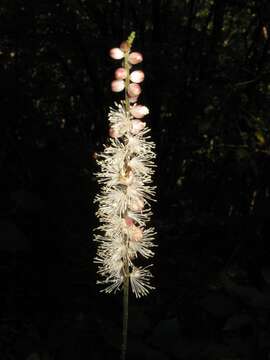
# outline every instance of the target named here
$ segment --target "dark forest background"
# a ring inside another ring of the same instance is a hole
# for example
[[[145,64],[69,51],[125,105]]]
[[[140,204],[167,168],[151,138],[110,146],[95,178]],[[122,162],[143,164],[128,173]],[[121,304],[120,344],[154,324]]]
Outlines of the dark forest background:
[[[152,111],[148,119],[157,148],[157,201],[154,205],[153,225],[157,228],[157,250],[153,267],[156,290],[141,300],[131,299],[130,312],[129,359],[182,360],[265,360],[270,358],[270,266],[269,262],[270,204],[270,73],[269,50],[270,2],[261,0],[100,0],[28,1],[0,0],[0,85],[1,107],[0,134],[0,175],[1,190],[0,213],[0,360],[54,360],[119,359],[122,309],[120,295],[103,295],[96,283],[96,268],[92,261],[96,253],[91,231],[97,225],[93,200],[97,191],[95,153],[101,151],[108,135],[107,111],[117,97],[110,92],[110,84],[116,64],[108,55],[109,48],[117,46],[134,30],[137,35],[133,48],[144,53],[143,69],[146,75],[141,100]]]

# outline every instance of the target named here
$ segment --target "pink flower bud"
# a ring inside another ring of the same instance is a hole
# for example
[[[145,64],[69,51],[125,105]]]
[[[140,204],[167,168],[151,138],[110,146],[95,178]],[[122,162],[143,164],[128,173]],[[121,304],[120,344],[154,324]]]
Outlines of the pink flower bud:
[[[111,58],[118,60],[122,59],[124,56],[124,55],[123,51],[119,48],[113,48],[110,50],[110,54]]]
[[[129,207],[130,210],[133,211],[138,212],[136,211],[141,211],[144,207],[144,203],[143,199],[137,198],[139,199],[134,199],[130,202]]]
[[[149,110],[146,106],[140,105],[134,105],[130,110],[130,112],[134,117],[139,119],[144,117],[145,115],[149,114]]]
[[[129,46],[127,42],[128,41],[123,41],[120,45],[120,49],[125,52],[127,52],[129,50]]]
[[[143,61],[143,57],[141,53],[137,52],[133,52],[129,55],[128,59],[129,63],[134,65],[139,63]]]
[[[138,96],[136,96],[132,97],[128,96],[130,103],[136,103],[138,99]]]
[[[136,119],[131,121],[131,133],[134,135],[138,134],[140,131],[144,129],[145,125],[145,123],[140,120]]]
[[[141,88],[139,84],[134,83],[130,83],[132,84],[129,84],[128,89],[128,95],[131,97],[135,97],[139,96],[141,92]]]
[[[123,80],[113,80],[111,83],[111,90],[114,92],[122,92],[120,91],[124,90],[125,86],[125,84]]]
[[[137,71],[133,71],[130,75],[130,80],[135,83],[141,83],[144,79],[145,76],[143,71],[139,70],[135,70]]]
[[[115,78],[118,80],[122,80],[126,78],[127,74],[127,73],[126,69],[125,69],[121,67],[119,69],[118,67],[115,71]]]
[[[143,232],[141,228],[137,227],[134,224],[132,227],[131,235],[130,237],[132,241],[138,241],[142,240],[143,236]]]

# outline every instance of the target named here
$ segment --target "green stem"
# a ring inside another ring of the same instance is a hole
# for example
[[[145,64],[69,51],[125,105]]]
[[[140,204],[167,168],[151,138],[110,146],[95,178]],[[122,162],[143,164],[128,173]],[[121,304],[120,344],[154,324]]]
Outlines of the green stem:
[[[122,339],[122,354],[121,359],[124,360],[126,359],[127,346],[127,342],[128,322],[128,312],[129,292],[129,277],[127,274],[125,277],[123,288],[123,320]]]
[[[128,112],[130,108],[130,104],[128,96],[128,87],[130,82],[129,77],[130,68],[128,62],[128,57],[129,53],[128,51],[125,55],[124,62],[124,67],[127,72],[127,75],[125,81],[125,106],[126,112]]]

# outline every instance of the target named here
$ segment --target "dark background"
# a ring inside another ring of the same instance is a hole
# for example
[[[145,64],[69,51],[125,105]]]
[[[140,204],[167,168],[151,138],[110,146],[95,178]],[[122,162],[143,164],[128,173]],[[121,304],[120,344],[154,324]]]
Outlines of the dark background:
[[[150,108],[149,124],[157,147],[157,169],[155,180],[157,195],[152,222],[157,231],[157,248],[153,266],[155,291],[142,300],[130,299],[129,359],[232,360],[264,360],[270,357],[270,266],[269,262],[270,160],[270,65],[269,60],[270,4],[268,0],[145,0],[123,1],[103,0],[29,1],[0,0],[0,93],[1,99],[0,140],[0,176],[1,190],[0,213],[0,292],[0,360],[45,360],[118,359],[120,350],[122,312],[121,295],[103,295],[96,284],[95,245],[92,241],[92,230],[97,225],[93,200],[97,192],[95,155],[106,141],[108,133],[107,110],[118,97],[110,93],[110,83],[117,63],[108,57],[109,49],[118,45],[134,30],[138,33],[133,47],[144,54],[143,68],[146,74],[141,101]]]

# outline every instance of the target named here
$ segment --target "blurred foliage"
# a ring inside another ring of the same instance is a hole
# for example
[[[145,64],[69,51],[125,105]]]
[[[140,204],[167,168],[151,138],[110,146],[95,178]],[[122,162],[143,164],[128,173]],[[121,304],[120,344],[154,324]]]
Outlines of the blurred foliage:
[[[90,351],[87,343],[90,336],[95,344],[101,339],[110,347],[114,341],[104,337],[102,329],[120,327],[119,316],[103,310],[111,299],[100,299],[95,283],[95,269],[90,261],[96,251],[89,241],[89,234],[95,225],[93,198],[96,192],[95,171],[95,153],[101,150],[108,134],[106,115],[109,107],[116,98],[109,90],[115,64],[108,57],[108,48],[118,45],[132,30],[136,31],[135,48],[143,52],[146,77],[143,88],[142,101],[152,110],[148,119],[157,148],[157,172],[158,200],[153,221],[158,229],[159,250],[155,262],[156,280],[159,296],[153,295],[133,313],[145,313],[143,334],[131,326],[134,354],[148,354],[148,358],[215,359],[267,359],[269,355],[269,279],[264,275],[269,272],[270,154],[270,85],[269,37],[270,3],[266,0],[134,0],[113,0],[11,1],[3,0],[0,5],[0,91],[2,102],[0,157],[2,200],[0,205],[1,264],[3,291],[0,333],[0,348],[5,359],[16,358],[16,350],[11,350],[10,339],[21,337],[25,327],[15,322],[14,313],[38,333],[38,344],[24,351],[25,356],[42,352],[47,341],[50,354],[57,354],[57,359],[79,359],[90,352],[93,359],[114,358],[110,349],[98,349],[96,344]],[[46,331],[55,334],[66,325],[71,330],[52,340]],[[74,338],[83,343],[86,350],[77,350]],[[179,337],[182,346],[172,346],[170,341]],[[115,306],[119,305],[120,298],[116,297]],[[146,334],[147,344],[141,342]]]

